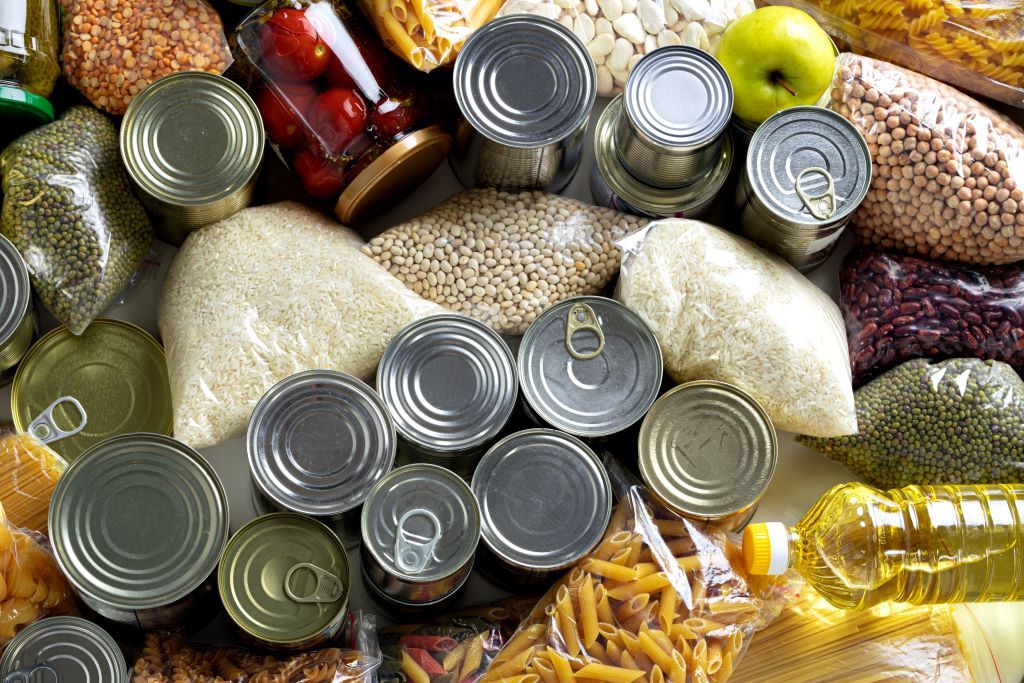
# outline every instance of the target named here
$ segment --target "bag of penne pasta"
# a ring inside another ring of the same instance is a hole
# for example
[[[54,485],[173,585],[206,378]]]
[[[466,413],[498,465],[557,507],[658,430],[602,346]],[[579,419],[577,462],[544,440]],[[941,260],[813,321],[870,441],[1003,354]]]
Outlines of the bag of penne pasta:
[[[682,519],[653,500],[642,487],[632,487],[618,505],[604,539],[592,553],[552,587],[489,666],[481,682],[506,681],[556,683],[578,680],[630,683],[641,681],[682,683],[721,682],[728,680],[754,634],[770,622],[795,592],[789,578],[748,577],[744,574],[737,539],[716,528]]]

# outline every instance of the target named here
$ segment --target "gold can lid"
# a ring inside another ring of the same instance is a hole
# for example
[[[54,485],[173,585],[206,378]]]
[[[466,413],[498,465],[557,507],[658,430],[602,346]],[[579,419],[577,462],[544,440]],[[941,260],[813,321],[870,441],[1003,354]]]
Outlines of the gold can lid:
[[[343,224],[356,224],[372,215],[398,196],[403,196],[424,181],[446,158],[452,143],[451,136],[436,125],[416,132],[403,138],[386,150],[354,179],[340,195],[335,208],[336,215]]]

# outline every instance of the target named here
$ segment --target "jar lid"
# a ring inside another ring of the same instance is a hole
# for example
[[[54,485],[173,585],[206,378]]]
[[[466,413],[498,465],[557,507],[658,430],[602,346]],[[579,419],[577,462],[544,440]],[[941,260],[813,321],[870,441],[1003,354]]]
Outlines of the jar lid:
[[[55,111],[49,100],[26,89],[10,85],[0,85],[0,118],[5,129],[9,128],[12,121],[16,122],[19,134],[39,125],[43,125],[54,121]]]

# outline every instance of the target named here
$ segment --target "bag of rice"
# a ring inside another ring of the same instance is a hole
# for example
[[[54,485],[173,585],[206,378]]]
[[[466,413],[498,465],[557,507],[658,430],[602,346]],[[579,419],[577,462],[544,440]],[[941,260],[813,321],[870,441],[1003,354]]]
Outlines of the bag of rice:
[[[843,318],[836,304],[791,266],[747,241],[713,226],[693,220],[667,219],[656,222],[616,243],[624,255],[616,298],[639,314],[653,329],[659,341],[669,376],[678,383],[709,378],[734,384],[750,393],[767,411],[777,428],[809,435],[846,435],[858,431]]]
[[[422,316],[442,312],[441,308],[418,297],[359,250],[362,242],[357,235],[319,213],[293,202],[246,209],[227,219],[191,234],[170,266],[157,314],[167,357],[173,403],[175,437],[199,449],[243,434],[252,409],[260,397],[277,382],[297,372],[312,369],[335,369],[369,380],[390,338],[405,325]]]

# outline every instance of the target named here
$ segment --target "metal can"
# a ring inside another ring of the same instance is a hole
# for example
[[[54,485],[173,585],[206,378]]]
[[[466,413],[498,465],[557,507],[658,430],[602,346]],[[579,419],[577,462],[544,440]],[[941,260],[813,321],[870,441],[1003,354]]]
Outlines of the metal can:
[[[13,370],[26,354],[32,343],[35,331],[35,318],[33,313],[30,281],[26,266],[18,250],[6,237],[0,236],[0,385],[8,383],[13,377]]]
[[[363,578],[372,595],[387,606],[404,612],[435,609],[453,599],[468,581],[481,531],[480,511],[474,494],[459,475],[439,466],[421,463],[397,468],[376,485],[364,505],[361,524],[362,536],[361,554]]]
[[[617,119],[614,133],[616,150],[623,166],[640,181],[652,187],[677,188],[700,180],[720,160],[720,151],[731,116],[733,101],[732,84],[724,68],[714,57],[695,47],[677,45],[659,48],[640,60],[627,79],[622,98],[621,114]]]
[[[463,46],[454,66],[454,94],[464,119],[449,159],[459,180],[465,187],[495,187],[508,190],[538,189],[557,193],[566,187],[575,174],[583,154],[587,124],[596,96],[596,68],[584,44],[573,32],[556,21],[528,14],[496,18],[474,32]]]
[[[734,144],[734,150],[737,157],[741,159],[745,159],[751,140],[759,125],[733,116],[731,125],[732,137]]]
[[[228,536],[228,503],[222,484],[211,466],[200,454],[169,437],[155,434],[128,434],[109,439],[85,451],[59,479],[52,496],[49,514],[50,539],[58,563],[78,597],[97,614],[115,622],[139,628],[164,628],[178,625],[190,609],[198,605],[216,567]]]
[[[0,661],[0,679],[6,683],[129,683],[128,668],[120,648],[111,636],[99,626],[85,619],[71,616],[57,616],[43,619],[27,626],[16,635],[7,646]]]
[[[776,432],[765,410],[747,393],[729,383],[708,380],[691,382],[676,387],[659,398],[642,423],[638,443],[639,471],[648,488],[669,508],[682,516],[699,521],[713,523],[731,531],[738,531],[750,520],[775,471],[778,450]]]
[[[527,408],[542,422],[579,437],[590,438],[609,436],[624,430],[640,420],[656,400],[663,374],[662,354],[654,333],[638,315],[615,300],[594,296],[583,296],[568,299],[551,306],[528,328],[519,350],[518,367],[521,392]]]
[[[217,577],[221,600],[229,617],[245,639],[259,646],[292,651],[308,649],[328,641],[340,632],[347,611],[351,588],[349,564],[343,543],[329,527],[311,518],[293,513],[275,513],[257,518],[244,526],[232,537],[224,551]]]
[[[383,354],[377,371],[377,387],[394,420],[401,442],[400,460],[411,462],[422,461],[442,465],[468,478],[475,463],[506,424],[515,407],[518,388],[514,357],[499,335],[483,324],[461,315],[443,314],[422,319],[407,326],[394,337]]]
[[[143,202],[153,215],[158,235],[163,241],[180,247],[191,230],[228,217],[249,205],[262,161],[265,135],[262,120],[254,102],[243,88],[223,76],[200,71],[184,71],[159,78],[133,99],[125,114],[120,133],[121,156]]]
[[[594,159],[591,170],[590,189],[595,203],[624,212],[652,218],[681,217],[696,219],[706,216],[710,211],[716,198],[730,176],[734,157],[732,142],[728,131],[724,132],[718,159],[701,178],[685,186],[676,188],[664,188],[648,185],[629,172],[620,159],[616,146],[615,130],[622,113],[622,98],[620,94],[609,103],[596,124],[594,143]]]
[[[259,401],[253,411],[247,428],[246,441],[251,480],[255,496],[262,496],[274,509],[312,516],[331,527],[346,539],[351,548],[358,542],[359,508],[375,483],[393,468],[396,449],[395,427],[387,407],[375,391],[353,376],[331,370],[312,370],[294,374],[272,387]]]
[[[802,272],[813,270],[830,256],[853,213],[865,197],[870,186],[872,171],[871,155],[863,137],[856,127],[840,114],[821,107],[803,106],[784,110],[772,116],[758,127],[751,140],[737,192],[737,200],[742,235],[782,257]]]

